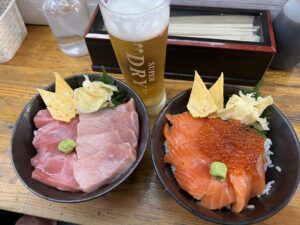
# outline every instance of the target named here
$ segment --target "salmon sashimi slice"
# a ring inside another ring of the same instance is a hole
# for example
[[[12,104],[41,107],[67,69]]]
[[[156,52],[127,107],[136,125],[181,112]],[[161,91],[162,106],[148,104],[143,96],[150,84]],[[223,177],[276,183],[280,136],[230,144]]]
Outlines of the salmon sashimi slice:
[[[251,196],[249,197],[253,197],[261,194],[265,188],[265,183],[266,183],[265,179],[264,162],[263,156],[257,159],[256,166],[256,176],[253,176],[252,179],[252,183],[256,185],[252,185],[251,192]]]
[[[193,165],[191,166],[185,165],[176,165],[176,168],[174,172],[174,175],[181,188],[186,191],[194,197],[195,199],[199,200],[207,193],[207,189],[209,185],[210,177],[207,176],[202,176],[203,173],[205,175],[205,162],[194,160]]]
[[[232,186],[232,185],[228,179],[227,179],[223,181],[219,181],[211,182],[212,185],[214,185],[213,194],[208,194],[203,197],[200,204],[204,207],[210,209],[219,209],[234,202],[235,202],[236,199],[234,190]]]
[[[186,145],[188,145],[187,148],[199,148],[199,144],[198,146],[200,136],[198,135],[201,128],[205,123],[206,119],[197,118],[193,118],[189,112],[185,112],[181,114],[173,115],[167,114],[166,116],[172,125],[171,129],[167,123],[165,126],[163,130],[164,135],[167,141],[169,147],[172,148],[175,146]]]
[[[165,161],[168,163],[174,164],[174,165],[181,162],[187,162],[192,159],[196,157],[199,153],[199,151],[197,145],[197,140],[191,140],[187,142],[181,142],[179,138],[171,131],[173,129],[170,129],[168,124],[166,124],[164,128],[164,132],[166,139],[166,147],[168,147],[168,150],[165,156]]]
[[[198,158],[191,161],[187,164],[181,165],[177,165],[175,170],[174,175],[181,188],[185,190],[190,194],[196,199],[201,201],[201,205],[207,208],[212,209],[218,209],[235,202],[235,194],[233,188],[228,179],[224,180],[218,180],[212,177],[209,172],[209,168],[210,164],[209,160],[202,160]]]
[[[166,117],[169,122],[173,125],[181,124],[188,123],[186,124],[195,123],[195,118],[193,117],[192,116],[189,112],[182,112],[184,113],[174,115],[168,114],[166,114]]]
[[[252,183],[251,181],[251,177],[248,175],[247,175],[245,171],[239,171],[237,174],[233,173],[229,175],[230,182],[232,183],[236,197],[236,200],[232,206],[232,211],[237,213],[240,212],[247,207],[248,202],[250,197]]]
[[[170,148],[177,146],[186,145],[188,145],[194,149],[195,148],[199,148],[198,142],[199,144],[199,138],[197,135],[193,134],[193,131],[183,132],[176,132],[172,126],[171,130],[169,126],[167,123],[164,127],[163,131],[166,139],[166,142]]]

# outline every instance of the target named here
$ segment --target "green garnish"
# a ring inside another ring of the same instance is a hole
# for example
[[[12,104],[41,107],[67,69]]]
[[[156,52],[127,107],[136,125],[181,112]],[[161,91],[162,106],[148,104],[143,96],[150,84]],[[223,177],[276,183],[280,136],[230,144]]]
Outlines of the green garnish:
[[[125,101],[125,95],[123,93],[119,92],[114,92],[112,96],[111,102],[116,106],[124,103]]]
[[[210,169],[210,174],[215,178],[220,180],[224,180],[226,178],[227,170],[226,164],[225,164],[221,162],[213,162],[212,164],[211,162]]]
[[[262,137],[266,138],[267,131],[259,130],[254,128],[256,132],[256,133],[258,136],[262,136]]]
[[[115,86],[115,82],[111,77],[107,75],[107,72],[104,66],[101,66],[102,72],[102,76],[97,79],[97,81],[100,81],[106,84],[112,85]]]
[[[96,79],[98,81],[100,81],[106,84],[112,85],[116,87],[115,82],[111,77],[107,75],[107,72],[104,66],[101,66],[102,72],[102,76]],[[115,106],[122,104],[125,102],[125,95],[120,92],[114,92],[112,96],[111,101],[114,105]]]
[[[60,151],[64,153],[68,153],[72,152],[75,148],[76,146],[76,142],[74,140],[70,139],[65,139],[61,141],[60,141],[58,145],[59,152]]]
[[[256,99],[261,96],[260,89],[263,84],[263,77],[256,85],[254,88],[250,89],[243,90],[243,92],[245,95],[248,94],[253,94],[253,95],[255,98]]]

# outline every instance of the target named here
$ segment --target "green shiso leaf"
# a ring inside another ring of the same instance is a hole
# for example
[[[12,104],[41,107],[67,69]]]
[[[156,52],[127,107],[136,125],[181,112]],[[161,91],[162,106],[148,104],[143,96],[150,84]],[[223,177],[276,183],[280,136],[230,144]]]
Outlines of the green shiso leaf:
[[[124,103],[125,101],[125,97],[122,93],[118,92],[114,92],[112,98],[111,102],[116,106]]]
[[[97,81],[100,81],[106,84],[112,85],[115,86],[115,82],[111,77],[107,75],[107,72],[104,66],[101,67],[102,71],[102,76],[97,79]]]

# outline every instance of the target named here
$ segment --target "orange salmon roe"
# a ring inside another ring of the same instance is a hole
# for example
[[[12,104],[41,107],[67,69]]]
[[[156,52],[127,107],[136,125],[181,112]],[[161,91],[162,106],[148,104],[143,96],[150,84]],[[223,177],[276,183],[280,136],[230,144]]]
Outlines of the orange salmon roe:
[[[207,120],[199,131],[199,150],[204,153],[210,158],[214,161],[219,161],[225,163],[229,171],[234,171],[238,172],[240,168],[241,169],[245,169],[250,174],[254,175],[256,167],[256,163],[258,158],[263,156],[264,148],[264,138],[256,134],[256,131],[248,126],[243,124],[236,120],[232,120],[224,121],[218,118],[212,118]]]

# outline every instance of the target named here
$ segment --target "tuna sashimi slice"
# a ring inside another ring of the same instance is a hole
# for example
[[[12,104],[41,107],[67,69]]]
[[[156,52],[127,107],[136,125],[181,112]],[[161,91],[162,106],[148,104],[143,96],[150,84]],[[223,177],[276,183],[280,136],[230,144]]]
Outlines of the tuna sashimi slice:
[[[57,154],[51,152],[51,156],[46,157],[43,161],[40,161],[40,163],[35,163],[37,164],[32,174],[32,178],[40,182],[64,191],[71,191],[73,192],[80,191],[80,188],[74,177],[73,168],[73,164],[77,161],[77,157],[75,153],[63,154],[58,152]]]
[[[67,123],[56,121],[43,126],[36,131],[34,136],[33,143],[34,147],[37,149],[44,147],[48,145],[56,145],[62,140],[68,138],[74,139],[75,140],[77,136],[77,131],[78,117],[76,117],[69,123]]]
[[[40,163],[42,163],[50,157],[55,156],[61,154],[65,154],[60,152],[59,152],[56,145],[49,145],[45,147],[38,150],[36,155],[32,158],[31,159],[31,164],[34,168],[35,167]]]
[[[40,110],[35,116],[34,119],[34,123],[37,129],[38,128],[39,128],[50,123],[55,121],[52,117],[49,111],[47,110],[49,109],[42,109],[44,110]]]
[[[138,116],[137,112],[133,111],[135,112],[120,112],[112,113],[99,119],[89,120],[80,120],[79,124],[78,122],[77,130],[78,136],[86,135],[91,134],[97,134],[105,132],[111,132],[117,130],[125,130],[129,129],[133,130],[136,136],[138,136],[139,128],[139,123]],[[80,117],[81,118],[81,114]]]
[[[108,108],[100,109],[99,111],[91,113],[85,113],[80,114],[80,121],[93,120],[97,119],[101,119],[101,118],[111,114],[113,113],[124,112],[134,112],[135,110],[135,102],[132,97],[127,103],[123,104],[120,105],[114,108]]]
[[[104,133],[96,135],[86,135],[77,137],[76,144],[76,151],[79,159],[81,159],[94,154],[98,152],[99,151],[110,151],[108,150],[112,148],[116,148],[120,145],[123,145],[123,147],[132,148],[136,148],[137,144],[137,140],[135,136],[136,135],[132,135],[131,141],[128,137],[127,139],[121,137],[118,131],[113,131],[115,132],[108,133]]]
[[[74,173],[76,181],[79,183],[81,189],[85,192],[90,192],[94,191],[103,186],[111,182],[123,173],[133,164],[136,159],[136,150],[132,148],[116,148],[104,151],[100,151],[88,157],[83,158],[74,163]]]

